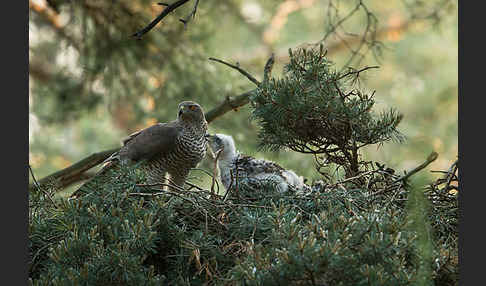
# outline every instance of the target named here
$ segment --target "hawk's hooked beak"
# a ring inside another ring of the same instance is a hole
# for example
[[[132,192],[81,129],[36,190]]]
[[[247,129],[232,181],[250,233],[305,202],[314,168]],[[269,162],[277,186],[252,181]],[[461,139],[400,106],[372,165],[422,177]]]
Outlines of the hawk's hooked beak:
[[[178,116],[180,117],[183,113],[184,106],[183,106],[179,108]]]

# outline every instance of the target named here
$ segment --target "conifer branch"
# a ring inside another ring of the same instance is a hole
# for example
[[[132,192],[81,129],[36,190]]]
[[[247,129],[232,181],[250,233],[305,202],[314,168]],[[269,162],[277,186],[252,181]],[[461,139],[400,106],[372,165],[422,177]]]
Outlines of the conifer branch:
[[[258,120],[261,128],[259,135],[260,145],[263,149],[276,151],[285,148],[298,152],[316,154],[323,153],[328,161],[344,168],[347,177],[353,177],[360,173],[359,149],[366,145],[386,142],[402,135],[396,128],[401,118],[393,109],[378,116],[374,116],[371,109],[374,103],[373,94],[365,94],[348,82],[357,80],[361,73],[377,66],[366,67],[358,70],[350,68],[345,73],[337,72],[329,67],[333,64],[325,58],[325,53],[322,44],[319,49],[298,49],[294,52],[289,50],[290,61],[285,67],[285,77],[278,81],[269,82],[269,71],[273,61],[271,57],[268,62],[265,74],[264,85],[257,89],[256,96],[252,99],[253,117]]]
[[[335,55],[350,49],[351,47],[359,45],[361,43],[362,39],[359,37],[348,35],[344,35],[336,40],[329,42],[326,46],[327,56]],[[409,20],[397,25],[391,25],[378,29],[375,33],[377,43],[380,41],[385,41],[389,34],[400,34],[405,33],[411,28],[413,23],[418,21]],[[259,52],[253,54],[249,56],[237,55],[236,58],[239,62],[244,63],[249,62],[253,62],[265,56],[264,53],[266,52]],[[287,49],[283,49],[281,50],[277,50],[275,56],[277,61],[281,62],[285,62],[289,60],[289,55]],[[308,46],[310,47],[319,45],[322,41],[321,39],[316,43],[311,43],[302,46]]]

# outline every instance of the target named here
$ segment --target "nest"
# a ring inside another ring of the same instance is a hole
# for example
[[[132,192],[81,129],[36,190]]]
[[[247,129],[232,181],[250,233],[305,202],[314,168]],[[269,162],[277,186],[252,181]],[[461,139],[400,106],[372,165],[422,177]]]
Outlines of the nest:
[[[30,278],[41,283],[55,279],[73,279],[65,281],[97,281],[105,284],[133,285],[134,281],[174,284],[184,281],[203,285],[230,285],[257,280],[277,272],[280,278],[299,276],[299,283],[312,283],[312,279],[300,272],[291,272],[290,267],[299,267],[300,259],[311,257],[318,260],[313,274],[316,281],[331,284],[339,280],[352,282],[362,278],[359,271],[354,271],[354,265],[370,263],[367,253],[377,247],[386,252],[376,252],[378,264],[386,266],[382,274],[391,279],[400,271],[415,271],[411,263],[404,268],[394,268],[395,259],[409,259],[409,252],[413,251],[413,233],[403,231],[400,226],[405,217],[408,189],[405,181],[392,170],[381,165],[375,164],[357,176],[331,184],[321,181],[315,182],[304,190],[289,189],[286,193],[274,190],[271,184],[243,184],[222,194],[188,183],[186,189],[179,189],[170,182],[148,185],[130,173],[117,175],[105,185],[93,186],[92,192],[77,199],[54,205],[45,199],[43,207],[45,211],[34,214],[29,230],[31,261]],[[445,173],[445,177],[433,184],[427,193],[432,203],[431,219],[438,241],[445,242],[438,249],[439,264],[433,267],[434,279],[447,285],[458,268],[452,257],[457,257],[457,245],[450,242],[457,241],[457,228],[453,221],[457,216],[457,196],[453,197],[451,191],[457,178],[455,167]],[[122,259],[119,264],[102,264],[118,257],[140,257],[136,267]],[[80,252],[76,245],[85,240],[96,242]],[[323,251],[331,251],[327,256],[312,252],[315,247]],[[349,272],[343,273],[340,264],[349,265]],[[293,247],[302,247],[302,253],[292,251]],[[120,278],[117,271],[125,271],[127,275]],[[447,234],[442,228],[456,228]],[[78,259],[78,255],[89,254],[86,259]],[[98,273],[112,273],[115,279]],[[97,263],[107,271],[98,272]],[[112,234],[115,229],[124,230],[117,235]],[[257,268],[258,277],[251,273]],[[287,258],[289,264],[282,264]],[[390,248],[387,241],[393,242]]]

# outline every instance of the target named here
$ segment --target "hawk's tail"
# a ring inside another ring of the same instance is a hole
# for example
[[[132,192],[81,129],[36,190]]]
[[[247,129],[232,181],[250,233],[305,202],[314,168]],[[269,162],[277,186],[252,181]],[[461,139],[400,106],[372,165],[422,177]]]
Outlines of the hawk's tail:
[[[87,187],[93,183],[95,183],[106,174],[107,171],[112,169],[118,166],[119,164],[119,152],[115,152],[109,157],[100,164],[103,164],[101,169],[91,178],[77,189],[70,195],[69,199],[75,199],[82,195],[83,194],[87,193]]]

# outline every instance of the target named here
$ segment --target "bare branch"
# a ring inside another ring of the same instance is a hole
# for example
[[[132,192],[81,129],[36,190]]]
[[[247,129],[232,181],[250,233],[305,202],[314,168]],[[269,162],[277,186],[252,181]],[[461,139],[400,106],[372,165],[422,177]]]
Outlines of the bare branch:
[[[108,157],[115,152],[119,150],[119,148],[112,149],[103,151],[93,154],[70,166],[66,168],[49,175],[38,181],[39,186],[41,187],[48,184],[49,182],[56,181],[61,189],[66,187],[70,185],[75,182],[74,178],[79,177],[83,173],[104,161]],[[29,184],[29,190],[31,190],[36,186],[33,184]],[[86,178],[85,176],[80,178]]]
[[[337,29],[337,28],[341,27],[343,23],[353,16],[359,9],[362,5],[363,5],[361,1],[347,14],[347,15],[342,18],[336,23],[335,24],[329,23],[329,27],[330,27],[328,31],[325,35],[319,42],[325,42],[329,36],[335,33]],[[332,18],[331,15],[331,8],[334,8],[336,15],[338,9],[335,7],[332,1],[329,1],[328,16],[327,18],[330,22]]]
[[[37,190],[41,191],[50,201],[55,207],[56,205],[53,199],[49,193],[48,193],[43,189],[41,187],[37,181],[35,177],[32,169],[29,163],[29,168],[35,187],[36,185]]]
[[[241,68],[240,69],[239,64],[235,65],[233,65],[222,60],[210,57],[210,58],[207,59],[218,62],[228,66],[234,69],[235,69],[245,76],[256,85],[259,86],[260,84],[261,83],[257,80],[250,74]]]
[[[216,107],[206,113],[205,116],[208,123],[223,115],[229,111],[233,110],[237,111],[238,108],[245,105],[249,103],[249,96],[257,90],[255,89],[248,91],[235,97],[226,97],[226,99]]]
[[[174,10],[188,2],[190,0],[179,0],[170,5],[166,5],[166,3],[159,3],[159,5],[161,5],[166,6],[161,13],[151,22],[144,28],[137,32],[132,35],[132,36],[138,38],[136,39],[141,39],[142,36],[148,32],[153,28],[165,17]]]
[[[197,11],[198,3],[199,5],[199,0],[196,0],[193,8],[190,14],[185,17],[187,18],[180,18],[179,21],[180,21],[184,24],[184,28],[186,28],[188,23],[191,21],[192,18],[193,20]]]
[[[338,40],[330,42],[325,46],[328,56],[331,56],[337,54],[353,47],[360,44],[362,39],[363,38],[349,35],[346,35]],[[387,36],[393,33],[401,33],[405,32],[412,26],[411,24],[416,21],[409,20],[398,25],[388,26],[377,30],[375,38],[376,41],[386,39]],[[246,62],[253,62],[260,58],[265,57],[265,51],[255,53],[250,57],[245,57],[239,54],[234,57],[241,63]],[[287,62],[289,59],[288,49],[284,49],[280,50],[277,50],[275,56],[277,61],[282,62]],[[309,46],[313,47],[319,45],[322,40],[318,41],[320,42],[315,43],[302,45],[302,47]]]
[[[36,179],[34,175],[31,167],[29,163],[29,169],[34,183],[37,188],[40,188],[40,186]]]
[[[437,159],[438,155],[438,153],[434,152],[432,152],[427,158],[425,162],[415,168],[407,173],[407,174],[394,181],[393,184],[400,181],[404,181],[410,177],[411,176],[428,166],[431,163]]]
[[[364,71],[371,69],[376,69],[380,67],[378,66],[368,66],[358,70],[352,69],[349,71],[341,75],[337,80],[340,80],[350,75],[351,75],[355,74],[356,78],[359,77],[359,74]]]
[[[135,186],[146,187],[154,187],[156,186],[174,188],[172,189],[176,190],[180,192],[184,192],[185,191],[184,188],[172,183],[170,183],[171,181],[169,180],[169,183],[163,183],[143,184],[138,184]],[[151,193],[147,194],[141,193],[130,193],[130,195],[148,195],[155,196],[166,193],[171,193],[173,192],[163,189],[159,189],[164,192],[160,193]]]
[[[265,65],[264,70],[263,82],[266,83],[270,79],[274,63],[275,63],[275,55],[273,52],[270,57],[267,61]]]

